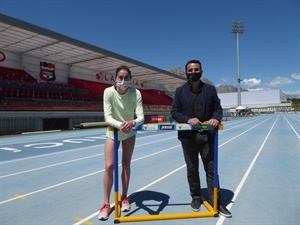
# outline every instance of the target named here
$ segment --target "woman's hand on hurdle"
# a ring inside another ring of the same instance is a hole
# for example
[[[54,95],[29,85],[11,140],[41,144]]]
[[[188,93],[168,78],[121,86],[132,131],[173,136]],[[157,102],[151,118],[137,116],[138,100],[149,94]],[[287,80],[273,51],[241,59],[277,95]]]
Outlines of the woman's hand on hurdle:
[[[125,133],[129,133],[131,132],[133,127],[135,127],[136,124],[134,120],[130,121],[125,121],[121,124],[120,128],[121,132]]]

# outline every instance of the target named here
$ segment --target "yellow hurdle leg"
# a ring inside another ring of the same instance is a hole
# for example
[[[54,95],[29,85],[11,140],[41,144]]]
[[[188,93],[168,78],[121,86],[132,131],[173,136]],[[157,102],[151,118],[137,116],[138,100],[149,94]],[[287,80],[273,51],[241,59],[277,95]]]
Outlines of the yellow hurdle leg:
[[[114,195],[115,203],[115,218],[119,218],[121,216],[120,203],[121,199],[121,195],[117,192],[116,191]]]
[[[215,212],[218,212],[217,206],[218,192],[217,188],[214,188],[213,193],[214,191],[213,198],[213,207]]]

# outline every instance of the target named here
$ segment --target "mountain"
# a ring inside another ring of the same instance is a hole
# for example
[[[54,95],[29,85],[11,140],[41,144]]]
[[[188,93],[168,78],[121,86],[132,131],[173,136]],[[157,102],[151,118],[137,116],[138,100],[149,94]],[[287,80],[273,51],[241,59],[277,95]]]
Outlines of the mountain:
[[[237,92],[238,90],[238,88],[231,85],[223,85],[216,87],[218,93],[224,93]],[[240,91],[243,92],[248,91],[248,90],[241,88],[240,87]]]
[[[237,87],[235,87],[231,85],[222,85],[217,87],[216,88],[217,92],[219,93],[223,93],[238,92]],[[173,96],[174,93],[177,87],[184,83],[183,81],[181,84],[175,84],[177,85],[172,84],[168,85],[164,85],[163,89],[169,96]],[[178,75],[185,76],[185,72],[179,67],[175,67],[167,70],[167,71]],[[208,79],[203,77],[203,78],[200,79],[205,83],[212,84],[210,85],[216,86]],[[248,90],[241,88],[241,91],[248,91]]]

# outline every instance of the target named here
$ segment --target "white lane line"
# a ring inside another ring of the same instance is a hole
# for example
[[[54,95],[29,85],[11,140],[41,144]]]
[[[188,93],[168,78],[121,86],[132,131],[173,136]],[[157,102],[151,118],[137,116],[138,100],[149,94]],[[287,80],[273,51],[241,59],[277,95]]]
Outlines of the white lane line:
[[[298,122],[300,122],[299,115],[291,114],[286,114],[283,116],[288,117],[289,117],[289,118],[294,120]]]
[[[101,146],[104,146],[104,144],[98,144],[100,145],[96,145],[85,147],[79,148],[68,150],[66,150],[58,152],[51,153],[35,156],[29,157],[18,159],[11,160],[0,162],[0,166],[2,164],[6,164],[21,161],[28,160],[38,158],[46,157],[54,155],[69,153],[71,152],[84,150],[92,148],[97,148]],[[165,135],[162,133],[158,134],[156,134],[151,136],[151,137],[159,135]],[[139,137],[139,139],[143,139],[146,138],[148,139],[150,137]],[[168,138],[168,139],[177,138],[175,137],[170,137],[172,138]],[[158,139],[161,140],[166,140],[164,139]]]
[[[165,175],[156,180],[155,180],[147,185],[133,192],[133,193],[138,192],[144,190],[149,187],[162,180],[175,173],[185,167],[187,165],[183,165],[179,167]],[[97,211],[92,214],[82,219],[81,220],[74,224],[72,225],[79,225],[86,222],[87,221],[97,216],[99,212]],[[114,207],[115,204],[113,203],[111,204],[110,205],[111,208]]]
[[[255,121],[259,121],[263,120],[263,122],[267,121],[269,119],[271,119],[271,117],[270,118],[269,116],[267,120],[264,118],[256,118],[255,120],[251,120],[247,122],[237,124],[237,125],[227,128],[225,123],[224,126],[225,127],[224,130],[220,130],[219,133],[227,132],[228,131],[234,129],[238,127],[243,127],[247,124],[252,123],[250,124],[255,123],[257,122]],[[233,123],[230,124],[233,125]]]
[[[134,192],[137,192],[145,189],[156,183],[161,180],[162,180],[172,174],[178,171],[186,166],[185,164],[184,164],[171,172],[156,180],[141,188]],[[94,217],[96,217],[98,215],[99,211],[96,211],[90,215],[73,224],[74,225],[80,225],[88,221]],[[269,118],[268,119],[261,122],[261,123],[257,124],[234,138],[233,138],[226,142],[221,145],[217,146],[220,147],[235,139],[240,136],[240,135],[245,133],[254,128],[262,123],[267,121]],[[114,203],[113,202],[110,206],[111,208],[114,207]],[[182,145],[178,145],[179,148]],[[220,225],[222,224],[217,224]],[[176,145],[175,147],[177,147]],[[156,154],[155,152],[154,154]]]
[[[96,157],[103,155],[105,154],[103,153],[99,154],[97,154],[89,156],[76,159],[62,162],[60,163],[53,164],[46,166],[40,167],[33,169],[23,171],[9,174],[1,176],[0,175],[0,179],[7,177],[18,175],[30,172],[36,171],[53,167],[66,164],[71,163],[82,160],[91,158]],[[172,138],[159,139],[159,140],[146,143],[134,146],[137,147],[147,145],[158,142],[163,141],[170,139],[172,139],[175,137],[170,137]],[[118,150],[121,151],[121,148]],[[134,161],[136,160],[131,160]],[[153,155],[152,153],[151,155]]]
[[[63,151],[59,152],[50,153],[36,156],[21,158],[22,159],[17,159],[11,160],[0,162],[0,166],[1,164],[5,164],[12,163],[22,161],[29,160],[37,158],[48,157],[54,155],[69,153],[71,152],[84,150],[92,148],[97,148],[101,146],[104,146],[104,144],[98,144],[100,145],[95,145],[87,147],[78,148],[70,150]]]
[[[22,197],[26,197],[31,195],[45,191],[53,188],[67,184],[78,180],[83,179],[87,177],[89,177],[102,172],[105,170],[103,169],[89,174],[72,179],[67,181],[63,182],[41,189],[25,194],[21,195],[18,197],[13,198],[5,200],[0,202],[0,206],[2,204],[16,200],[20,198],[20,196]],[[178,144],[177,146],[171,147],[167,149],[165,149],[161,151],[150,154],[146,156],[141,157],[131,161],[138,161],[145,158],[150,157],[157,154],[171,150],[178,147]],[[121,166],[121,162],[118,166],[120,167]]]
[[[19,199],[20,197],[21,196],[21,197],[25,197],[41,192],[66,184],[82,179],[99,173],[105,171],[103,170],[99,170],[101,171],[97,171],[83,176],[78,177],[74,179],[69,180],[64,182],[59,183],[55,185],[49,186],[45,188],[34,191],[23,195],[20,195],[19,197],[17,197],[5,200],[0,202],[0,205],[6,203]]]
[[[294,132],[298,138],[299,140],[300,138],[300,136],[299,135],[291,124],[287,119],[285,115],[284,117],[285,119]]]
[[[4,148],[0,148],[0,150],[2,150],[11,151],[15,153],[20,152],[21,152],[21,150],[14,148],[6,147],[2,147]]]
[[[80,177],[63,182],[39,190],[22,195],[20,196],[25,197],[31,195],[57,187],[75,181],[91,176],[104,171],[105,170],[101,170],[94,172]],[[85,218],[77,223],[75,224],[81,224],[88,220],[87,218],[91,218],[97,215],[98,212],[95,212],[95,213]],[[132,161],[137,161],[144,158],[149,157],[156,154],[158,154],[161,152],[157,152],[146,156],[144,156],[134,160]],[[17,198],[13,198],[0,202],[0,205],[14,200],[19,199],[19,197]],[[179,145],[178,145],[171,148],[163,150],[162,152],[173,149],[174,148],[181,146]],[[78,148],[80,149],[76,149],[68,151],[68,152],[77,150],[82,149],[86,149],[84,148]],[[47,155],[60,154],[58,153],[52,153],[51,154],[47,154]],[[180,167],[180,169],[186,166],[184,165]],[[229,143],[228,142],[221,144],[223,145],[227,143]],[[168,139],[172,139],[173,137],[171,138],[165,138]],[[248,129],[247,131],[251,130],[252,129]],[[144,145],[146,144],[142,144],[139,146]],[[43,157],[41,156],[36,156],[39,157]],[[35,157],[30,157],[33,158],[37,158]],[[160,141],[156,141],[154,142],[158,142]],[[13,161],[17,161],[19,160],[15,160]],[[256,127],[257,125],[253,126]],[[231,139],[232,140],[236,138]],[[264,122],[267,120],[263,121]],[[147,138],[149,137],[144,137]],[[86,147],[89,148],[91,147]]]
[[[103,155],[103,152],[102,154],[98,154],[89,156],[76,159],[62,162],[60,163],[53,164],[46,166],[34,168],[35,169],[25,170],[20,172],[8,174],[6,175],[0,176],[0,179],[13,176],[22,174],[26,173],[40,170],[53,167],[66,164],[82,160],[88,159],[93,157],[97,157],[98,156]]]
[[[218,146],[219,147],[220,147],[235,139],[244,134],[253,129],[259,125],[265,122],[271,118],[267,118],[269,119],[263,121],[248,129],[238,135],[237,135],[234,137],[230,139]]]
[[[227,205],[227,209],[230,210],[237,197],[250,173],[258,157],[271,133],[278,119],[278,117],[277,117],[269,131],[266,137],[263,142],[254,158],[248,168],[242,179],[237,188],[234,192],[234,196],[231,203]],[[226,218],[222,216],[218,219],[216,225],[222,225],[224,221]]]

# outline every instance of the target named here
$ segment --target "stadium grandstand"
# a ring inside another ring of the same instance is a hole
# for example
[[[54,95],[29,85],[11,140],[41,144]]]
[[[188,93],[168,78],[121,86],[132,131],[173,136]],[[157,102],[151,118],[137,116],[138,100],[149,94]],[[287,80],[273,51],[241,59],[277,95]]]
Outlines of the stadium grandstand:
[[[133,76],[133,85],[140,90],[142,94],[145,113],[147,122],[152,122],[164,120],[169,120],[169,115],[172,98],[161,89],[163,84],[182,84],[186,78],[175,74],[83,42],[8,16],[0,14],[0,32],[1,36],[0,49],[1,117],[1,127],[0,134],[8,134],[35,131],[41,131],[57,129],[72,129],[75,124],[91,122],[103,122],[103,115],[102,102],[104,89],[114,83],[115,69],[121,65],[126,65],[131,69]]]
[[[172,94],[165,89],[165,85],[178,86],[186,81],[185,77],[152,66],[69,37],[23,21],[5,15],[0,13],[0,105],[0,135],[28,132],[54,130],[65,130],[72,129],[81,123],[100,123],[104,121],[103,108],[103,93],[105,88],[111,86],[115,81],[115,69],[121,65],[126,65],[131,69],[133,76],[133,85],[141,91],[143,100],[146,122],[156,122],[171,121],[170,114],[172,99]],[[242,103],[245,109],[251,108],[254,112],[263,112],[286,111],[291,110],[291,103],[287,102],[285,95],[279,90],[274,91],[254,92],[242,92]],[[223,93],[219,95],[225,114],[230,115],[236,112],[236,106],[237,93]]]

